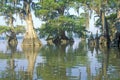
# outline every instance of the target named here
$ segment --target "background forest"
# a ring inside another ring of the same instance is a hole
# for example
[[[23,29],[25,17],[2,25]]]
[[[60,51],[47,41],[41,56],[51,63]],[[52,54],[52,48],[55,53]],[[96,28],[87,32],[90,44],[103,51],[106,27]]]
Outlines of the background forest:
[[[6,26],[2,25],[0,27],[0,34],[1,34],[5,33],[8,38],[8,43],[13,44],[17,44],[17,40],[16,35],[20,33],[24,33],[24,38],[22,44],[23,45],[40,45],[42,44],[38,37],[43,38],[43,37],[50,43],[60,44],[66,42],[64,43],[74,42],[74,35],[75,35],[80,38],[84,39],[88,37],[87,33],[90,33],[89,40],[90,44],[94,45],[99,44],[110,46],[111,44],[114,46],[118,46],[117,43],[119,44],[120,40],[119,32],[120,28],[119,17],[120,19],[120,2],[117,0],[0,0],[0,5],[1,7],[0,12],[0,16],[4,17],[5,23],[6,21]],[[97,18],[95,24],[99,29],[99,36],[97,31],[95,36],[93,36],[92,32],[88,30],[89,24],[89,19],[90,21],[92,13],[94,13],[94,18]],[[33,14],[43,22],[43,23],[36,24],[41,26],[38,26],[40,27],[34,28],[33,17],[32,19]],[[17,18],[13,15],[18,15],[20,19],[26,23],[26,25],[25,26],[21,25],[13,25]],[[74,13],[77,13],[75,14],[70,14],[73,13],[69,10],[73,9]],[[83,9],[83,11],[81,14],[81,9]]]
[[[0,80],[120,80],[120,50],[118,47],[120,46],[120,0],[0,0]]]

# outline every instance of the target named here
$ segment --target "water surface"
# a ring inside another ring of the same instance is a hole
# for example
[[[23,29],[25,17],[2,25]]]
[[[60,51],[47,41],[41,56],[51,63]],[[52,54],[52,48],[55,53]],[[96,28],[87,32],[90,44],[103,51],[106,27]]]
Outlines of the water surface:
[[[45,44],[41,47],[31,47],[33,46],[27,47],[20,47],[22,40],[18,40],[19,42],[20,43],[16,46],[10,46],[8,45],[6,40],[0,40],[0,80],[45,80],[119,80],[120,78],[120,49],[114,48],[108,49],[100,47],[92,47],[88,46],[84,39],[84,41],[79,41],[79,38],[75,43],[71,44],[55,45],[49,45]]]

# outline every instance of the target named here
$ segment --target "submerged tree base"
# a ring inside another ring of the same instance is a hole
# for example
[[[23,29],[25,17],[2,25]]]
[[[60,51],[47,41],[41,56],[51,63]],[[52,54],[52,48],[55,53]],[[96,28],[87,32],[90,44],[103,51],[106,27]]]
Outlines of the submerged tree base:
[[[23,46],[29,46],[27,45],[34,46],[41,46],[42,45],[39,39],[37,38],[25,38],[22,43]]]
[[[8,40],[8,44],[11,46],[16,46],[18,43],[17,39],[13,39],[9,41]]]
[[[42,45],[41,42],[37,36],[37,35],[34,30],[33,27],[32,29],[27,31],[23,40],[22,45],[23,46],[29,46],[27,45],[32,46],[41,46]]]
[[[72,39],[61,39],[55,38],[57,39],[49,39],[48,38],[47,43],[51,45],[56,44],[56,45],[60,44],[64,44],[73,43],[75,41]]]
[[[11,36],[7,35],[8,39],[8,43],[9,45],[13,45],[13,46],[18,44],[18,43],[15,31],[12,29],[10,29],[10,35]]]

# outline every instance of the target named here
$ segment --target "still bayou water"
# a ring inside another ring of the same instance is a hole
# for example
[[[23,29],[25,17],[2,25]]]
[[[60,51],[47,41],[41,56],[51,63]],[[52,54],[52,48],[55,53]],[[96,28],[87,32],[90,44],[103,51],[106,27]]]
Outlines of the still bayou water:
[[[49,45],[45,44],[41,47],[31,47],[33,46],[27,47],[20,47],[22,40],[19,40],[19,44],[16,46],[11,46],[7,45],[7,41],[5,40],[0,40],[0,80],[120,80],[120,49],[114,48],[108,49],[100,47],[91,47],[87,45],[85,39],[84,41],[80,41],[78,40],[72,44],[60,45],[57,46],[53,45]]]

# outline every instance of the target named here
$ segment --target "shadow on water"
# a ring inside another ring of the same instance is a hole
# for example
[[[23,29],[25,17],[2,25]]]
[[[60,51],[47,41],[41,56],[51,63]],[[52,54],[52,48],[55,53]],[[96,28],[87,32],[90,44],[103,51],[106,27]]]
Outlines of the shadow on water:
[[[75,44],[71,44],[53,45],[43,45],[42,47],[38,47],[28,46],[29,47],[23,46],[21,52],[17,50],[16,46],[14,46],[8,45],[7,49],[9,53],[9,54],[4,53],[0,52],[0,79],[13,80],[119,80],[120,78],[120,62],[119,64],[120,58],[120,50],[116,48],[107,49],[107,48],[99,46],[95,47],[88,46],[86,42],[87,41],[80,41],[79,44],[78,42],[76,47],[75,48]]]

